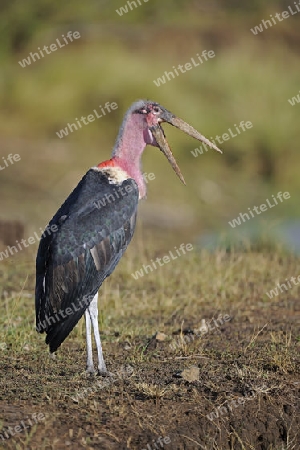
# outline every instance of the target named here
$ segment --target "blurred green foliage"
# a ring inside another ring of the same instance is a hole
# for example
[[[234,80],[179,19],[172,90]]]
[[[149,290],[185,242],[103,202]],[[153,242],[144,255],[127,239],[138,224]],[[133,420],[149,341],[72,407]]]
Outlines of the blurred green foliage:
[[[36,203],[44,202],[44,209],[38,212],[35,220],[42,220],[64,198],[86,168],[108,157],[123,116],[130,104],[138,98],[151,98],[192,124],[208,137],[220,136],[242,120],[253,122],[253,128],[222,144],[223,156],[209,152],[194,158],[191,153],[199,144],[176,130],[165,127],[166,134],[187,179],[188,188],[182,188],[157,152],[145,152],[144,169],[156,173],[156,181],[148,188],[151,202],[159,201],[163,189],[165,200],[179,209],[184,204],[192,207],[197,227],[228,226],[227,221],[257,202],[262,203],[269,194],[289,190],[292,199],[274,214],[296,216],[299,212],[297,197],[300,188],[298,143],[299,137],[299,105],[291,106],[287,101],[299,92],[299,72],[300,14],[289,18],[256,35],[249,30],[271,15],[283,11],[290,3],[286,1],[213,1],[149,0],[120,17],[115,10],[127,4],[125,0],[80,1],[36,0],[3,0],[0,7],[0,52],[2,63],[0,79],[0,120],[1,152],[5,157],[12,147],[22,155],[22,164],[1,174],[0,185],[11,193],[3,208],[4,215],[31,216]],[[85,116],[107,101],[118,103],[117,110],[60,140],[55,133],[78,117]],[[39,48],[50,44],[69,31],[80,31],[80,39],[22,69],[18,62]],[[174,66],[188,62],[204,49],[216,52],[214,58],[157,88],[153,81]],[[68,172],[71,160],[73,173],[58,184],[54,181]],[[48,185],[55,200],[48,201],[40,192],[48,191]],[[28,198],[20,207],[19,198],[25,191]]]

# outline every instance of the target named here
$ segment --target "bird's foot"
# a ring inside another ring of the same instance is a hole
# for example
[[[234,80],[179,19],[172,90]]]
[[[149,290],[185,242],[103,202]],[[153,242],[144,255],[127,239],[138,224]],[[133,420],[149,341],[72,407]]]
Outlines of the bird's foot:
[[[87,365],[86,370],[86,374],[89,375],[95,375],[96,373],[96,371],[93,365]]]
[[[106,377],[113,377],[114,375],[113,373],[108,371],[106,368],[107,367],[99,367],[96,371],[93,365],[88,365],[86,369],[86,374],[92,376],[99,375],[97,376]]]
[[[52,352],[54,353],[49,352],[49,358],[52,360],[56,360],[57,356],[56,353]]]
[[[101,368],[98,368],[98,370],[97,375],[103,377],[113,377],[114,375],[113,373],[108,371],[105,367],[105,369]]]

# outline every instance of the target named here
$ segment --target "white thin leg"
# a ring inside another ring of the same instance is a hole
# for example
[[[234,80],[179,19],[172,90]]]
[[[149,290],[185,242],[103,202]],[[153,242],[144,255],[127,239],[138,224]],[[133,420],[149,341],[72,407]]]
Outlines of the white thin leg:
[[[95,371],[93,361],[92,348],[91,327],[91,320],[89,311],[88,307],[85,312],[86,333],[87,356],[87,364],[86,368],[87,372],[94,373]]]
[[[89,318],[92,324],[94,333],[94,336],[96,344],[98,356],[98,368],[99,374],[104,375],[108,375],[104,359],[103,354],[100,336],[99,330],[98,319],[98,292],[94,297],[88,308],[88,310]],[[88,363],[89,361],[89,352],[88,354]],[[91,334],[90,336],[90,342],[91,340]]]

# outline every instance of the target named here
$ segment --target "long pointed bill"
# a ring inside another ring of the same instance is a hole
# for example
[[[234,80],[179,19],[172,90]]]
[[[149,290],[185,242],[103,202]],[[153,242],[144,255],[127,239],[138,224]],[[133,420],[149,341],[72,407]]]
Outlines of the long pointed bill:
[[[167,141],[164,135],[164,133],[162,129],[159,125],[157,125],[150,128],[151,132],[155,138],[156,141],[160,149],[164,154],[168,160],[172,167],[175,172],[182,182],[184,184],[186,184],[184,178],[174,157]]]
[[[173,116],[173,117],[167,119],[166,121],[172,125],[176,127],[192,137],[200,141],[219,152],[222,153],[222,151],[213,143],[206,138],[200,133],[191,126],[185,122],[181,119]]]

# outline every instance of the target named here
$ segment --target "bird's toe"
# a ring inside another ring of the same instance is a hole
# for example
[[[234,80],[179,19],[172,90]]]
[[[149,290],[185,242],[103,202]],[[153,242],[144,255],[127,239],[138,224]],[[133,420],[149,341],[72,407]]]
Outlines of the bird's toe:
[[[98,369],[97,375],[98,374],[99,376],[106,377],[113,377],[114,375],[113,373],[108,371],[107,369],[103,370],[104,369]]]
[[[86,371],[86,373],[92,375],[96,373],[96,371],[94,367],[95,366],[87,366]]]

